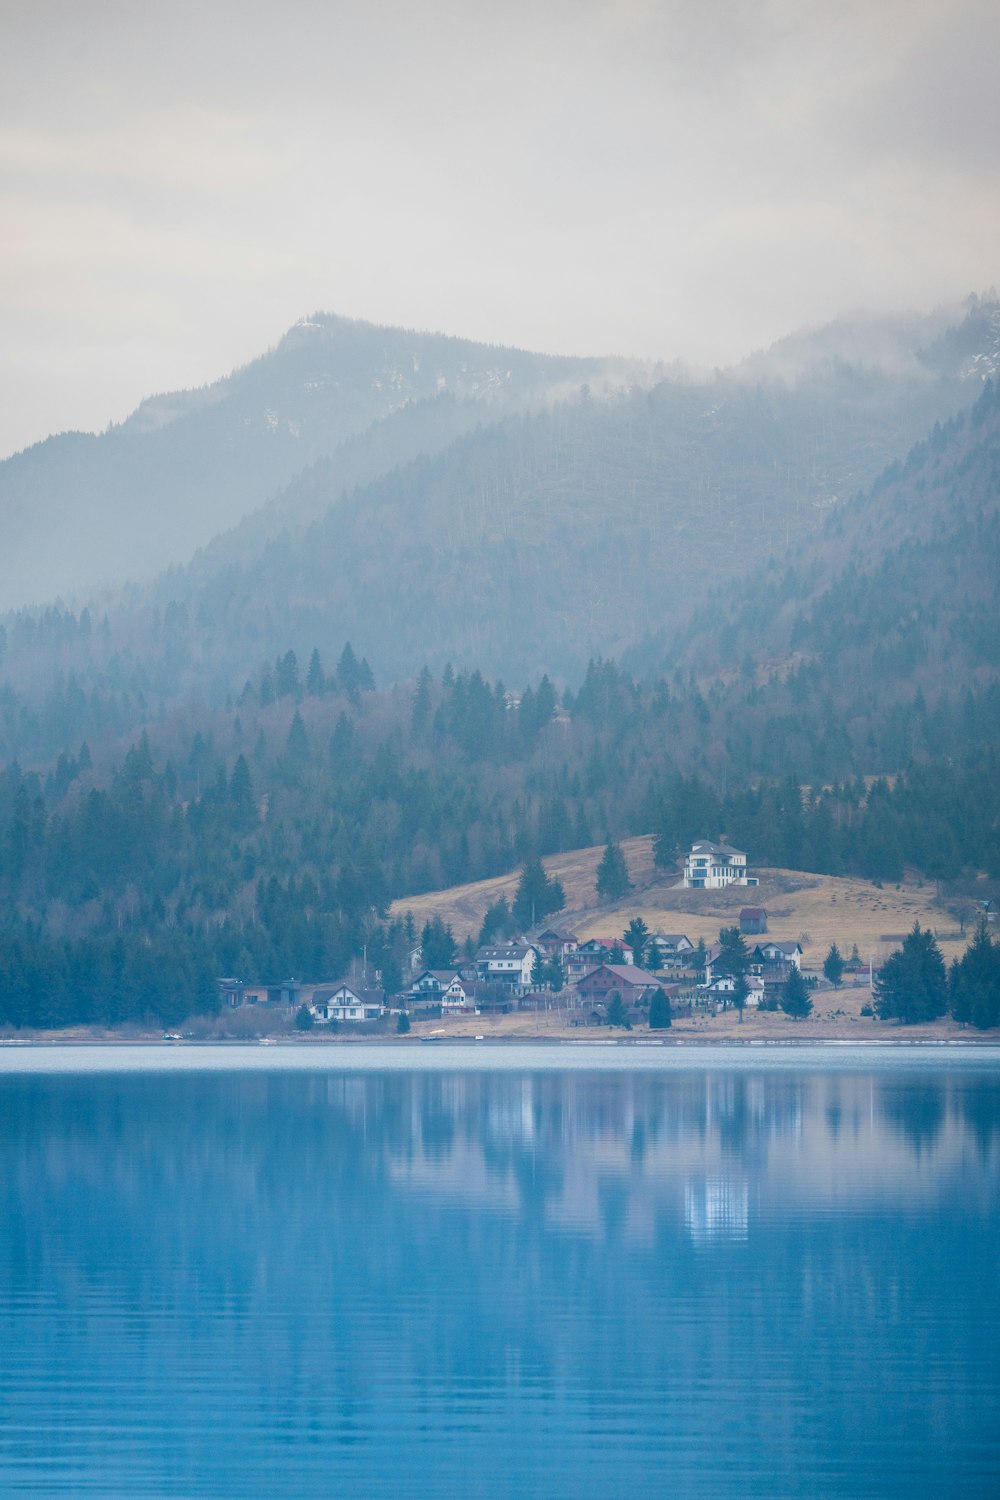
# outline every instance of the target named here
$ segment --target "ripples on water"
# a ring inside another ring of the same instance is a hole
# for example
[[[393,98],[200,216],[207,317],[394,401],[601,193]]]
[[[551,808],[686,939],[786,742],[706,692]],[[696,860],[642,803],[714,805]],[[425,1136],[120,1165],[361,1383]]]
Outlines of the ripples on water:
[[[909,1066],[808,1068],[786,1055],[709,1068],[701,1057],[668,1067],[552,1070],[552,1058],[471,1071],[439,1054],[430,1070],[372,1068],[283,1070],[270,1054],[251,1071],[98,1071],[77,1053],[67,1072],[0,1073],[0,1494],[67,1496],[964,1496],[1000,1494],[999,1085],[996,1069],[940,1059]]]

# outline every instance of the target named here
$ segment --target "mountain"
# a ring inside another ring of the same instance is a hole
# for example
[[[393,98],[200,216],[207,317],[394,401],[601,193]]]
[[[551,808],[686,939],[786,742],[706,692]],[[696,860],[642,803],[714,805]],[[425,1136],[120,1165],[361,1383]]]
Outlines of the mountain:
[[[369,477],[384,450],[387,425],[295,478],[275,500],[142,595],[142,611],[184,608],[195,662],[212,661],[219,683],[236,692],[248,653],[263,660],[284,649],[333,651],[347,637],[370,658],[382,680],[412,677],[425,662],[438,671],[449,661],[521,681],[547,672],[566,681],[580,676],[590,656],[622,653],[651,632],[676,632],[715,587],[730,587],[823,531],[823,521],[934,425],[967,404],[981,387],[980,367],[969,367],[969,347],[990,353],[1000,322],[996,307],[972,309],[963,320],[957,353],[935,319],[904,361],[897,338],[891,359],[849,365],[823,333],[795,380],[742,369],[699,382],[673,377],[652,387],[568,393],[563,400],[468,428],[447,444],[406,461],[405,433],[398,433],[398,468]],[[142,618],[127,608],[117,616],[132,646],[142,637]],[[471,416],[466,408],[438,412],[440,435]]]
[[[727,597],[716,596],[695,614],[680,640],[661,638],[661,661],[677,660],[702,673],[725,673],[741,662],[745,673],[811,674],[832,695],[858,697],[860,684],[891,696],[903,682],[910,691],[986,683],[1000,674],[1000,615],[996,606],[1000,573],[1000,381],[989,380],[973,407],[932,430],[905,458],[890,465],[866,493],[833,510],[822,527],[787,564],[774,564]]]
[[[299,472],[346,445],[345,482],[359,482],[352,461],[351,441],[367,436],[367,462],[360,472],[367,479],[417,452],[431,452],[475,420],[486,421],[581,382],[624,381],[639,369],[621,361],[557,358],[317,314],[297,324],[265,355],[206,388],[157,396],[144,401],[126,421],[98,436],[72,432],[53,437],[0,463],[0,527],[5,543],[0,560],[0,605],[14,607],[152,575],[167,563],[187,561],[197,548],[262,505]]]
[[[0,719],[6,747],[52,745],[74,716],[74,696],[110,693],[123,730],[194,695],[218,706],[241,695],[265,666],[292,649],[304,664],[314,647],[329,662],[349,639],[385,684],[451,665],[521,684],[547,673],[561,682],[579,681],[591,656],[619,656],[639,674],[684,664],[714,674],[790,656],[790,638],[753,633],[775,602],[799,598],[834,565],[868,567],[905,533],[907,500],[880,502],[872,481],[914,443],[975,398],[1000,343],[1000,308],[984,300],[942,331],[943,318],[911,321],[893,335],[854,323],[795,341],[796,379],[789,379],[789,347],[773,356],[783,375],[766,375],[767,360],[701,381],[664,378],[650,388],[567,383],[557,400],[551,382],[562,367],[527,363],[549,395],[527,412],[482,405],[479,396],[444,393],[403,404],[308,468],[233,529],[214,538],[190,563],[80,610],[47,609],[7,617],[0,640],[0,669],[14,704]],[[848,346],[870,364],[845,362]],[[888,496],[894,470],[880,482]]]

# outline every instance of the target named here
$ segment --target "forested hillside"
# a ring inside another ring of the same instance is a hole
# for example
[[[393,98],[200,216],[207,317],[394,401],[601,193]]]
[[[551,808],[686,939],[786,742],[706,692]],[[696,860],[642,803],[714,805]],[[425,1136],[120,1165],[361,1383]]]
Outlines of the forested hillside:
[[[771,760],[796,762],[795,773],[761,778],[751,738],[738,727],[727,745],[725,725],[738,724],[747,692],[654,682],[640,688],[610,662],[593,663],[579,689],[560,705],[547,678],[515,700],[479,675],[422,676],[414,688],[375,692],[366,664],[346,649],[330,675],[315,655],[304,672],[290,652],[266,670],[229,712],[188,708],[138,737],[123,756],[112,741],[63,755],[45,774],[25,773],[15,762],[0,773],[0,1018],[19,1024],[118,1019],[152,1013],[166,1023],[214,1002],[214,978],[233,971],[245,978],[335,977],[361,948],[392,985],[415,934],[384,918],[390,898],[508,870],[526,858],[642,831],[655,831],[658,860],[667,868],[692,838],[723,829],[763,863],[897,880],[908,863],[941,880],[984,869],[1000,877],[1000,689],[942,698],[931,713],[911,704],[907,721],[920,729],[921,753],[897,776],[869,781],[861,774],[884,764],[896,723],[874,719],[855,746],[848,734],[827,745],[822,702],[805,696],[772,745]],[[833,762],[839,775],[803,795],[802,775]],[[751,700],[764,725],[774,722],[766,688]]]
[[[240,691],[249,663],[286,651],[335,653],[349,636],[386,680],[411,678],[425,661],[439,672],[446,663],[523,680],[547,673],[564,681],[578,680],[590,656],[623,653],[645,637],[671,643],[702,601],[765,573],[768,591],[813,541],[832,545],[825,519],[850,507],[851,498],[944,413],[974,398],[982,383],[967,348],[992,349],[996,309],[973,308],[962,326],[959,352],[940,339],[901,370],[818,357],[794,382],[723,374],[704,385],[664,380],[653,389],[577,394],[540,409],[480,424],[481,403],[445,396],[401,408],[287,485],[274,500],[210,545],[190,566],[86,611],[33,612],[6,619],[6,679],[32,712],[60,674],[67,691],[127,690],[138,707],[132,723],[193,691],[219,704]],[[875,558],[893,538],[882,507],[864,544]],[[658,667],[665,652],[654,649],[639,664]],[[728,612],[726,592],[711,617]]]
[[[990,681],[1000,669],[1000,613],[997,608],[997,581],[1000,576],[1000,382],[988,381],[975,407],[941,426],[885,471],[868,493],[836,509],[815,539],[786,567],[773,566],[738,590],[716,595],[693,619],[682,643],[681,659],[700,670],[719,671],[738,661],[749,676],[779,668],[826,691],[832,704],[857,708],[866,691],[891,698],[901,690],[934,690],[944,681]],[[664,659],[676,660],[677,637],[661,640]]]
[[[272,351],[204,389],[151,397],[124,422],[97,436],[72,432],[54,437],[0,463],[0,608],[35,603],[156,573],[169,561],[186,562],[199,547],[264,504],[294,476],[323,457],[335,456],[331,479],[335,494],[418,453],[430,453],[469,423],[461,410],[474,405],[482,422],[581,381],[626,380],[633,368],[621,361],[561,359],[317,314],[294,326]],[[340,445],[369,434],[365,455]],[[441,396],[458,403],[442,425]]]

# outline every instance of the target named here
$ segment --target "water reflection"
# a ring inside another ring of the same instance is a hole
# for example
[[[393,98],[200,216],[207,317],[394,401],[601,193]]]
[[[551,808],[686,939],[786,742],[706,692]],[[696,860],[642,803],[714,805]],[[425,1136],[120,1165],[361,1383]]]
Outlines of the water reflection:
[[[995,1259],[1000,1219],[1000,1083],[989,1075],[706,1070],[677,1073],[401,1073],[10,1077],[0,1080],[0,1492],[63,1495],[331,1494],[481,1495],[986,1493],[1000,1458],[994,1413],[1000,1397]]]

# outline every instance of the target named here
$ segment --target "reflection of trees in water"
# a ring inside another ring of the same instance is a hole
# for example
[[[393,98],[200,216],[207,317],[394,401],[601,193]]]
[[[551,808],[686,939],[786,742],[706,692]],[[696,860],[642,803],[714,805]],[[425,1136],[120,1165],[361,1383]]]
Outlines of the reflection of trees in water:
[[[909,1143],[918,1159],[925,1151],[933,1151],[945,1121],[945,1087],[942,1082],[904,1078],[891,1078],[882,1081],[879,1105],[882,1117]]]
[[[981,1156],[985,1159],[989,1156],[995,1144],[1000,1144],[1000,1083],[995,1079],[966,1079],[956,1091],[956,1102],[959,1114],[976,1142]]]

